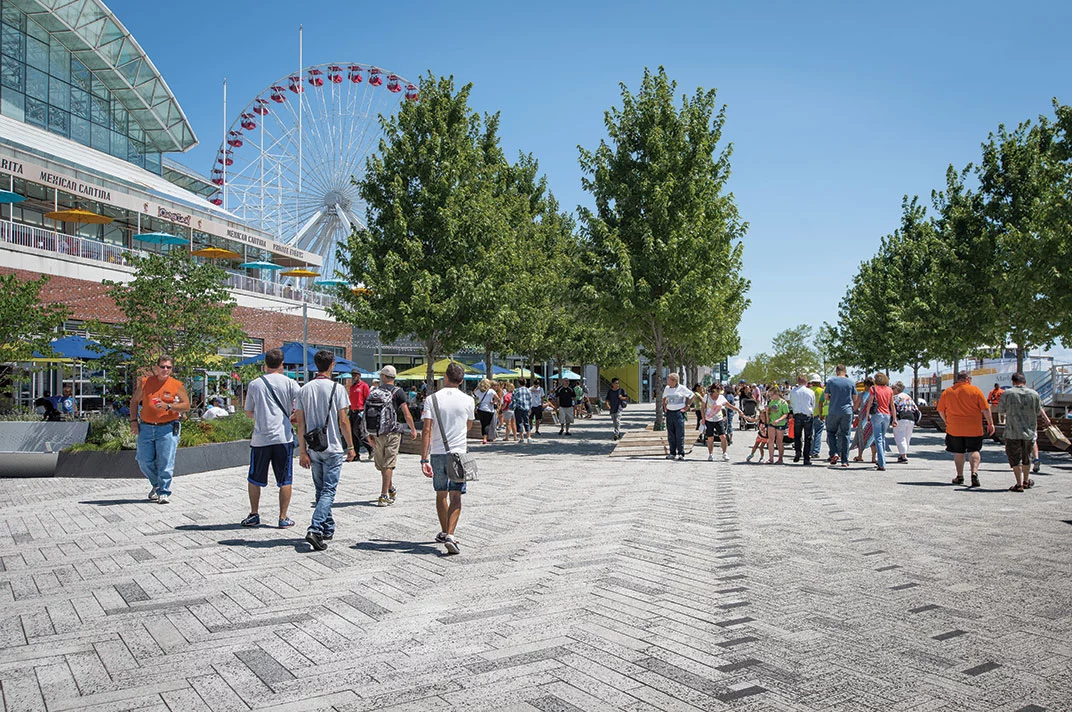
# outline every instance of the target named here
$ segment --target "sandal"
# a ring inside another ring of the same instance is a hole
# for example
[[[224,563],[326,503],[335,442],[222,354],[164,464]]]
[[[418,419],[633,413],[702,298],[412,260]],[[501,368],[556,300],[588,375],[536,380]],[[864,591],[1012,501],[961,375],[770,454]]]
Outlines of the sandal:
[[[963,485],[964,483],[964,477],[961,475],[959,475],[952,480],[952,484],[957,485]]]
[[[1016,484],[1009,488],[1009,491],[1014,492],[1022,492],[1024,491],[1024,487],[1018,484]]]
[[[854,462],[863,462],[862,456],[855,456],[857,457],[853,457],[852,460]]]
[[[1028,479],[1024,482],[1023,487],[1023,489],[1028,489],[1032,488],[1035,484],[1033,480],[1032,479]]]

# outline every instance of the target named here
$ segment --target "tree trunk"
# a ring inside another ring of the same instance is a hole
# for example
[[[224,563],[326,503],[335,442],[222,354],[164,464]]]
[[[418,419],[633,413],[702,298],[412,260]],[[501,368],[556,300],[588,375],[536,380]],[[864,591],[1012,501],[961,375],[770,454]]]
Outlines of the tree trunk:
[[[426,370],[426,395],[432,395],[435,391],[434,358],[435,357],[434,348],[434,341],[425,342]]]
[[[654,343],[656,355],[655,366],[655,371],[652,381],[652,396],[655,401],[656,406],[655,421],[653,429],[656,431],[661,431],[665,430],[665,414],[663,409],[662,396],[662,372],[664,363],[665,351],[661,327],[656,327],[654,335]]]
[[[535,366],[535,359],[534,350],[530,351],[529,369],[530,371],[532,384],[536,384],[536,375],[534,370]]]
[[[953,380],[955,383],[956,376],[959,370],[959,354],[954,351],[953,356],[952,367],[953,375]]]
[[[668,371],[668,373],[676,373],[678,365],[675,358],[674,349],[667,349],[665,358]]]
[[[484,358],[485,366],[485,372],[486,376],[489,380],[493,378],[492,350],[490,345],[486,345],[485,348]]]
[[[1017,347],[1016,356],[1017,364],[1016,371],[1022,373],[1024,369],[1024,364],[1026,349],[1022,345],[1018,343]]]
[[[918,375],[921,363],[917,359],[913,366],[913,400],[918,403],[919,397],[919,392]]]

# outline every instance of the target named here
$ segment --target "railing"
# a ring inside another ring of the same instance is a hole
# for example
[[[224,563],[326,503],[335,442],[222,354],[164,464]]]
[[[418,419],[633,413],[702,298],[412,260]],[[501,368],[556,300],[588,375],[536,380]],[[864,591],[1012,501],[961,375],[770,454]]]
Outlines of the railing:
[[[10,222],[0,222],[0,241],[74,257],[113,265],[130,266],[129,255],[146,256],[146,252],[73,235],[67,235],[43,228]],[[224,282],[229,288],[316,305],[326,308],[334,304],[334,297],[313,290],[296,288],[228,271]]]
[[[129,265],[128,255],[145,256],[144,252],[87,238],[64,234],[38,227],[3,221],[0,225],[0,237],[3,241],[59,254],[72,256],[82,259],[121,265]]]

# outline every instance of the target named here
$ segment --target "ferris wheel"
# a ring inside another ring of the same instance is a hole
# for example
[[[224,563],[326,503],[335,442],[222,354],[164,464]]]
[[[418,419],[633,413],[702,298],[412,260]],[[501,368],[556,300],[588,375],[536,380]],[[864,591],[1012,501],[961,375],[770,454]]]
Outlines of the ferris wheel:
[[[313,65],[273,83],[242,109],[228,129],[211,172],[211,179],[220,189],[210,200],[289,245],[322,256],[321,280],[336,278],[336,245],[345,242],[353,226],[365,227],[365,205],[351,179],[363,177],[368,156],[377,149],[382,133],[378,117],[394,114],[402,100],[417,101],[418,87],[399,76],[373,65],[350,63]]]

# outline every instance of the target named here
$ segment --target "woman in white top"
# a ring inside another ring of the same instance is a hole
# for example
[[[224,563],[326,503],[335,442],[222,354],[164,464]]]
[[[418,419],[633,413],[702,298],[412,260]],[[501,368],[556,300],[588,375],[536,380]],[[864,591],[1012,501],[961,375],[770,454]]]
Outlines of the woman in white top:
[[[897,418],[897,422],[893,429],[895,441],[898,452],[898,463],[908,463],[908,452],[912,435],[916,421],[916,414],[920,411],[910,395],[906,393],[904,383],[898,380],[892,388],[894,394],[892,405]]]
[[[487,444],[490,435],[493,440],[495,434],[494,423],[495,415],[498,409],[500,400],[489,379],[485,378],[481,380],[474,394],[478,419],[481,424],[482,436],[482,444]]]
[[[669,447],[668,459],[684,460],[684,422],[685,410],[689,405],[694,393],[686,387],[680,384],[678,374],[670,373],[667,378],[667,385],[664,389],[662,400],[666,417],[667,438]]]

